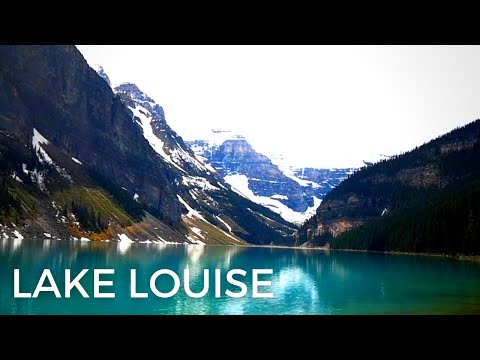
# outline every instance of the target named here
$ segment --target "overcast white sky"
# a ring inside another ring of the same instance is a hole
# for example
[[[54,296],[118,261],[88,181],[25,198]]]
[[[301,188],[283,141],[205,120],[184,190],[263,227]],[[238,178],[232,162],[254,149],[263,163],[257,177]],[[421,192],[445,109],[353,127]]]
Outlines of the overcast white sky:
[[[299,166],[336,167],[359,166],[363,160],[377,160],[380,154],[392,155],[408,150],[450,130],[480,117],[480,46],[212,46],[122,46],[80,45],[79,49],[89,63],[102,65],[113,83],[133,82],[164,108],[168,124],[185,139],[203,138],[211,128],[231,129],[244,135],[257,150],[265,154],[280,153]]]

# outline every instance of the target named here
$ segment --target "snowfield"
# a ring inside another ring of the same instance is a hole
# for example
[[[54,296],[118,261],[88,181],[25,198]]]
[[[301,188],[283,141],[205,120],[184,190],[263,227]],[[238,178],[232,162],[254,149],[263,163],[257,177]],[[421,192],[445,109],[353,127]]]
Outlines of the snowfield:
[[[232,175],[228,175],[224,178],[227,183],[231,185],[233,191],[237,192],[240,195],[258,204],[266,207],[278,214],[287,221],[297,224],[301,224],[310,217],[315,214],[316,210],[321,203],[321,200],[314,196],[314,205],[310,207],[304,212],[296,212],[274,198],[255,195],[248,187],[248,179],[246,175],[236,174]]]

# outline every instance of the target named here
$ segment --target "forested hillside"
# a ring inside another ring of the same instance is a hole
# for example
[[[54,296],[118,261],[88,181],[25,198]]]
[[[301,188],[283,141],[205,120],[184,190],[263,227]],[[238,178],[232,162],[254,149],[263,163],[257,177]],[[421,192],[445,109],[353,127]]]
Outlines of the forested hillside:
[[[332,248],[362,249],[386,251],[402,251],[457,254],[480,254],[479,237],[480,219],[480,121],[478,120],[453,131],[407,153],[362,169],[354,174],[332,191],[318,209],[317,214],[304,225],[297,235],[297,244],[323,245],[329,243]]]

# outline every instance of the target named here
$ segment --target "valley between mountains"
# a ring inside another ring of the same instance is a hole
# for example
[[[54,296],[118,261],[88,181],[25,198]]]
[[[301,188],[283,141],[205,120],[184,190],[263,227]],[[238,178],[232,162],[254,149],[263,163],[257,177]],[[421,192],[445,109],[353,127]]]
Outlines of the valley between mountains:
[[[47,238],[60,240],[140,242],[164,244],[275,245],[312,247],[327,246],[333,248],[459,254],[478,254],[480,233],[480,124],[478,120],[404,154],[361,168],[331,169],[295,168],[257,152],[246,138],[227,129],[212,129],[210,137],[186,141],[168,125],[164,109],[135,84],[125,83],[113,86],[103,68],[92,69],[75,46],[9,46],[0,46],[0,238],[16,241]]]

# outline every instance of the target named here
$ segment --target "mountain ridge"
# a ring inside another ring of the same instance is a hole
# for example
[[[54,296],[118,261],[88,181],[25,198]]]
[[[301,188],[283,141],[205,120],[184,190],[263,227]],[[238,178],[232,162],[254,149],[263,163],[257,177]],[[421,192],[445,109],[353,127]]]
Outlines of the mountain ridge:
[[[301,224],[312,215],[325,195],[329,191],[349,174],[353,169],[338,169],[334,172],[317,169],[310,169],[306,171],[280,169],[269,157],[257,152],[245,137],[227,130],[217,129],[212,129],[212,137],[202,140],[190,140],[185,143],[192,148],[196,155],[209,161],[212,165],[224,179],[228,183],[241,195],[278,213],[286,220],[294,223]]]
[[[324,245],[328,244],[334,248],[360,249],[384,251],[455,253],[478,253],[480,249],[471,234],[478,234],[480,223],[478,211],[478,191],[480,172],[480,119],[467,125],[457,128],[448,133],[405,153],[363,168],[356,172],[329,193],[317,211],[316,215],[306,222],[296,235],[296,244]],[[463,243],[465,238],[471,239],[469,245],[458,246]]]
[[[294,227],[277,215],[235,194],[212,169],[198,160],[166,122],[163,109],[138,89],[123,83],[115,94],[109,84],[92,69],[74,46],[0,46],[0,118],[2,174],[2,190],[10,195],[5,198],[0,218],[6,236],[13,231],[12,218],[20,222],[26,235],[43,237],[43,229],[48,229],[50,236],[66,237],[65,228],[72,238],[98,240],[138,239],[142,241],[167,242],[242,244],[246,242],[290,244]],[[21,152],[14,143],[22,144]]]

